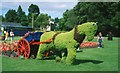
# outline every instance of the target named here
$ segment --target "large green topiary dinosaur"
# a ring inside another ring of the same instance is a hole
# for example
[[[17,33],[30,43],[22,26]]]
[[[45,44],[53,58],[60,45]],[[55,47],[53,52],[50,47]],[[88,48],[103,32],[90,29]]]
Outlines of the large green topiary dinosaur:
[[[76,55],[76,50],[83,41],[86,35],[89,42],[90,41],[94,38],[94,34],[95,34],[97,29],[97,25],[96,24],[98,23],[92,22],[88,22],[86,23],[81,24],[83,25],[79,25],[74,28],[70,31],[69,32],[61,33],[57,35],[56,36],[56,32],[45,32],[41,37],[40,41],[44,41],[49,39],[53,37],[54,35],[54,37],[53,41],[49,43],[43,44],[40,45],[39,48],[37,55],[37,59],[42,59],[43,57],[43,53],[44,55],[45,51],[53,50],[56,51],[56,59],[58,59],[62,62],[64,62],[64,61],[68,64],[72,64],[74,62]]]

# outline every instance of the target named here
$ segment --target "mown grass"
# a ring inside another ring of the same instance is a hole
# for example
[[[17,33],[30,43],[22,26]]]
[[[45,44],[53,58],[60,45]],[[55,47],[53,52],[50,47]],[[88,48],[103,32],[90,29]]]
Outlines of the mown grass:
[[[11,37],[8,37],[7,41],[6,42],[8,43],[19,40],[23,37],[21,36],[22,37],[18,36],[15,36],[13,39],[13,41],[11,41]],[[6,40],[1,40],[0,38],[0,42],[4,42]]]
[[[76,61],[75,61],[74,65],[67,65],[64,63],[59,63],[54,61],[56,60],[39,60],[33,59],[23,60],[19,58],[11,58],[3,56],[2,59],[2,70],[5,71],[118,71],[118,39],[120,38],[114,38],[114,40],[112,41],[108,41],[107,38],[104,38],[104,48],[84,49],[83,48],[83,52],[78,52],[76,57]],[[92,40],[95,41],[96,41],[96,39]]]

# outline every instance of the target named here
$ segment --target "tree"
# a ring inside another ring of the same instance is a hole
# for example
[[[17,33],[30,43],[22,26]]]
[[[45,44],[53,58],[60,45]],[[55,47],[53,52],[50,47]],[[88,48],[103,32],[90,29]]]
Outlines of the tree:
[[[5,18],[7,22],[17,22],[17,18],[18,16],[16,11],[12,9],[10,10],[5,14]]]
[[[111,27],[112,31],[113,32],[117,35],[115,36],[120,36],[120,12],[116,12],[115,16],[111,19],[111,25],[112,29]]]
[[[57,17],[53,20],[54,22],[54,28],[55,30],[59,30],[59,18]]]
[[[35,21],[35,25],[33,26],[38,27],[46,28],[47,25],[49,25],[49,16],[46,14],[40,14]]]
[[[27,26],[28,24],[28,20],[26,15],[24,11],[23,11],[21,6],[19,5],[17,12],[18,16],[18,18],[17,22],[20,23],[22,24],[20,25]]]
[[[0,24],[2,21],[2,17],[4,16],[0,15]]]
[[[26,26],[30,25],[29,24],[27,17],[24,13],[21,18],[21,25]]]
[[[68,31],[72,29],[76,24],[77,26],[78,19],[77,21],[77,17],[74,12],[72,8],[71,10],[66,10],[63,14],[63,19],[60,19],[60,23],[59,24],[60,28],[64,29],[62,30],[67,30]],[[63,28],[63,26],[64,26],[64,27]]]
[[[61,30],[65,30],[64,27],[65,20],[66,19],[62,18],[60,19],[58,25],[59,23],[59,27],[57,27],[57,29],[63,31]]]
[[[32,21],[32,17],[34,17],[34,19],[35,21],[37,17],[40,13],[39,7],[37,5],[31,4],[28,9],[29,13],[28,14],[28,19],[30,23]],[[35,16],[33,16],[33,15],[34,15]]]
[[[57,16],[54,20],[55,23],[58,23],[59,22],[59,18]]]
[[[0,15],[0,21],[4,22],[5,21],[5,17],[2,15]]]
[[[25,15],[26,16],[24,11],[22,9],[20,5],[19,6],[17,11],[18,17],[18,23],[19,23],[23,22],[21,21],[28,18],[26,17],[25,19]]]
[[[90,3],[84,2],[86,3],[79,2],[78,3],[73,9],[75,13],[75,16],[76,14],[79,22],[80,20],[80,23],[85,23],[83,22],[91,21],[98,22],[98,32],[102,31],[100,32],[104,33],[102,34],[105,35],[110,31],[111,31],[116,34],[115,32],[115,28],[117,31],[119,28],[118,24],[119,25],[118,21],[119,23],[118,17],[119,19],[119,14],[118,14],[120,11],[120,2],[98,2],[96,3],[92,2],[94,3]]]
[[[0,15],[0,32],[1,32],[2,20],[2,15]]]

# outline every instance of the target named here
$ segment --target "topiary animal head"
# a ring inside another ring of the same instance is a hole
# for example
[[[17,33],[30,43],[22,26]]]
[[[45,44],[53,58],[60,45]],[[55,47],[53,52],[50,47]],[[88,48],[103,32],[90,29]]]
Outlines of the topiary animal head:
[[[95,34],[97,30],[97,22],[88,22],[86,23],[81,24],[83,25],[78,25],[78,29],[77,27],[78,31],[78,33],[81,34],[85,34],[87,36],[87,40],[90,41],[93,39]]]

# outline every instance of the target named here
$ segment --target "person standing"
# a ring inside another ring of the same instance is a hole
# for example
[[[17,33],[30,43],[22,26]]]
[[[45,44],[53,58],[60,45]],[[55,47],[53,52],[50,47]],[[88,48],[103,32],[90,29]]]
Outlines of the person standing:
[[[11,41],[12,41],[14,36],[14,31],[13,33],[12,28],[10,32]]]
[[[9,35],[8,30],[5,34],[5,41],[7,41]]]
[[[103,39],[101,31],[98,36],[98,40],[97,38],[98,44],[98,48],[104,47],[103,46]]]
[[[4,28],[1,28],[2,31],[1,40],[5,40]]]
[[[113,36],[111,32],[109,32],[108,35],[108,40],[113,40]]]

